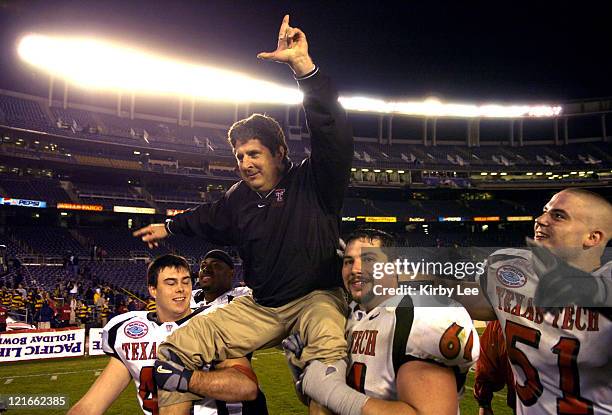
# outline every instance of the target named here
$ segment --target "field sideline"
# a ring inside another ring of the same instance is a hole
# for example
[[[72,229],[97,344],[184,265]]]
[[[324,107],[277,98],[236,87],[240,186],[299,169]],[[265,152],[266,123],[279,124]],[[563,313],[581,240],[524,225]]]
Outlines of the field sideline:
[[[104,356],[47,361],[29,362],[19,362],[0,365],[0,394],[67,394],[72,406],[86,391],[105,366],[109,358]],[[296,399],[291,383],[291,376],[281,352],[275,349],[267,349],[255,353],[253,363],[262,389],[266,395],[270,414],[281,415],[306,414],[306,408]],[[137,404],[133,381],[106,414],[120,415],[141,413]],[[461,404],[462,414],[478,414],[478,409],[472,396],[473,375],[471,372],[468,378],[468,387]],[[64,414],[66,410],[58,409],[21,409],[8,411],[7,414],[49,415]],[[493,403],[496,414],[512,414],[505,404],[505,390],[496,395]]]

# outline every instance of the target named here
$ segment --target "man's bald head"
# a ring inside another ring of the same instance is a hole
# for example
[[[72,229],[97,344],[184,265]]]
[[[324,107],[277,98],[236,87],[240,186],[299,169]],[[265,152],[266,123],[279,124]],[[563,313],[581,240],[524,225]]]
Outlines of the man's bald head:
[[[577,210],[580,212],[581,217],[592,231],[599,231],[603,233],[604,247],[612,237],[612,204],[600,194],[581,188],[567,188],[557,194],[558,195],[567,194],[579,205]]]

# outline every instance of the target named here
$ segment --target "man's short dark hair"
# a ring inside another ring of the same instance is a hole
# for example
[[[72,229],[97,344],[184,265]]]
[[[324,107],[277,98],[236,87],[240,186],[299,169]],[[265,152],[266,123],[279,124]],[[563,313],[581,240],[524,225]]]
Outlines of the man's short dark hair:
[[[566,188],[561,191],[571,193],[576,195],[594,199],[600,202],[600,203],[609,205],[611,204],[609,200],[599,193],[582,188]]]
[[[245,142],[251,139],[258,139],[264,146],[268,148],[274,156],[277,152],[279,147],[283,148],[285,152],[285,160],[288,156],[289,152],[286,141],[285,136],[281,127],[275,119],[264,114],[254,114],[249,117],[235,122],[230,128],[228,132],[228,140],[234,150],[238,141]]]
[[[161,271],[166,268],[182,268],[186,269],[190,272],[190,265],[184,257],[172,254],[168,254],[157,257],[149,264],[147,271],[147,284],[150,286],[157,287],[158,277]]]
[[[394,236],[384,231],[372,228],[358,228],[350,234],[345,240],[346,246],[350,243],[355,240],[364,239],[370,242],[375,240],[379,240],[382,247],[396,247],[396,240]]]

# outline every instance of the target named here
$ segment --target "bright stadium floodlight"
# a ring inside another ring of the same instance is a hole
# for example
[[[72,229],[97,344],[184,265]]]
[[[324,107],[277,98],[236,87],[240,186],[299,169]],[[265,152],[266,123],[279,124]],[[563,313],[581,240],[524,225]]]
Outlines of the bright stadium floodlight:
[[[417,116],[446,117],[475,118],[513,118],[536,117],[551,117],[558,116],[562,110],[562,106],[538,105],[508,105],[488,104],[482,105],[451,103],[444,103],[436,99],[427,99],[423,101],[391,102],[386,102],[380,99],[356,96],[357,97],[343,97],[338,98],[345,109],[354,111],[385,114],[397,114]]]
[[[30,34],[21,39],[18,45],[19,56],[26,62],[55,76],[64,78],[71,83],[84,88],[154,94],[182,95],[201,99],[217,101],[283,104],[291,105],[301,103],[303,95],[295,88],[285,87],[274,83],[256,79],[240,73],[204,65],[197,65],[164,58],[143,51],[89,38],[48,36],[36,34]]]
[[[129,47],[90,38],[50,36],[32,33],[22,38],[18,45],[18,53],[24,61],[57,77],[84,88],[119,92],[178,95],[206,100],[237,103],[264,103],[293,105],[301,103],[303,96],[299,90],[270,82],[256,79],[241,73],[204,65],[199,65],[169,59]],[[563,107],[546,105],[516,105],[444,103],[434,98],[418,101],[396,102],[358,96],[349,97],[343,96],[338,99],[346,110],[372,113],[438,117],[491,118],[555,117],[561,113]]]

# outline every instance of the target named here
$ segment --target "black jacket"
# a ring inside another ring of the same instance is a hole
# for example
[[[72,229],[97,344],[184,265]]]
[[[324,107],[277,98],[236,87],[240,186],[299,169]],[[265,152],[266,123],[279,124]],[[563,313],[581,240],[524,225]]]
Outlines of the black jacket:
[[[318,72],[306,79],[298,80],[304,95],[304,107],[311,136],[311,155],[298,165],[290,163],[278,187],[264,200],[242,180],[231,187],[220,201],[204,204],[177,216],[167,225],[171,233],[203,237],[212,243],[237,246],[244,265],[245,283],[252,288],[255,300],[263,306],[278,307],[315,290],[341,286],[340,259],[337,255],[340,215],[345,191],[349,182],[353,150],[353,136],[345,113],[338,102],[338,95],[329,78]]]

